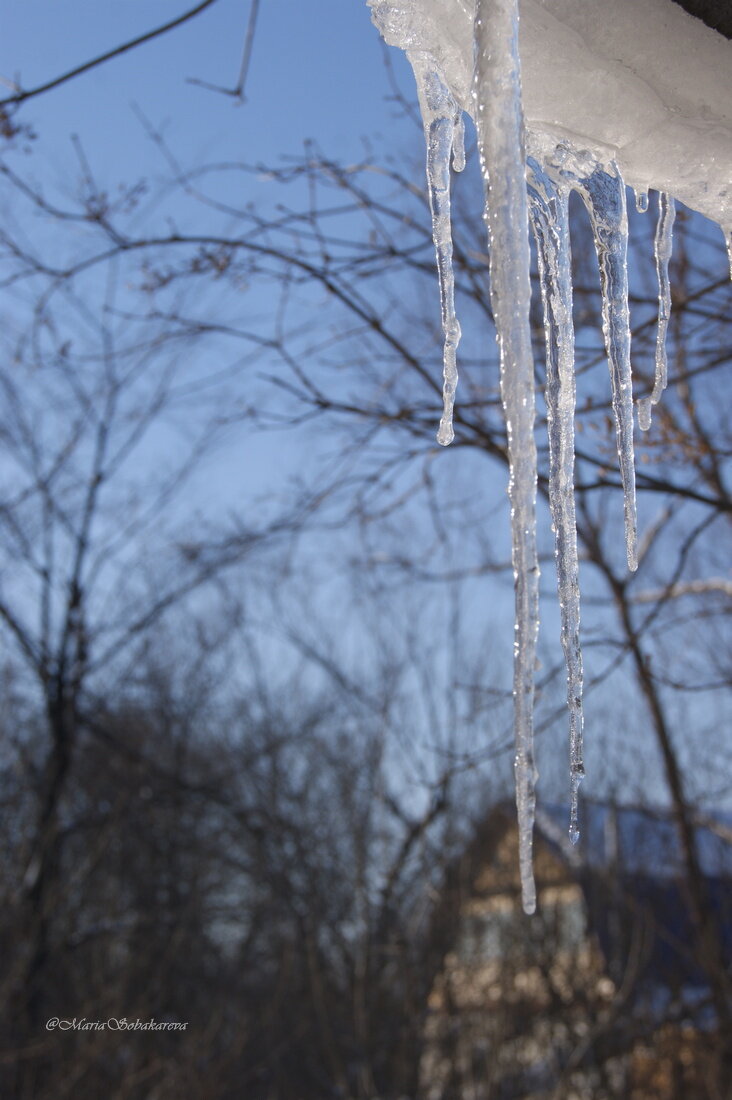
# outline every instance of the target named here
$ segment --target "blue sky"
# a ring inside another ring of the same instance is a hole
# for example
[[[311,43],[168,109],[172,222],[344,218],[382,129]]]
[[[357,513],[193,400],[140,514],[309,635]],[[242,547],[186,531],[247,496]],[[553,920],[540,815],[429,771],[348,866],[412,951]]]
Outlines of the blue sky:
[[[387,91],[382,48],[364,0],[262,0],[244,106],[187,82],[189,77],[232,87],[236,82],[249,9],[249,0],[221,0],[187,24],[26,105],[22,117],[36,126],[60,176],[76,164],[68,135],[77,132],[86,148],[94,150],[95,170],[115,180],[138,168],[145,141],[131,103],[137,103],[154,125],[163,127],[172,144],[186,148],[189,161],[233,152],[232,142],[240,141],[240,155],[251,161],[272,161],[287,152],[297,153],[308,138],[342,158],[357,157],[363,135],[389,134],[395,111],[385,100]],[[32,87],[195,6],[191,0],[62,0],[1,0],[0,9],[3,32],[0,42],[0,74],[5,81],[19,79],[24,88]],[[392,61],[407,89],[412,78],[401,52],[391,50]]]

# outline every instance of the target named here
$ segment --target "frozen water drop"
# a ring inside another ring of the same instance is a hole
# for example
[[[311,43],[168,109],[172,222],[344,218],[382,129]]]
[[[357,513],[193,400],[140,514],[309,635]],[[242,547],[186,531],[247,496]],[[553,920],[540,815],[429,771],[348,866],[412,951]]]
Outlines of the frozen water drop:
[[[580,839],[579,816],[579,788],[581,783],[584,778],[584,769],[580,767],[573,772],[571,780],[571,795],[570,814],[569,837],[572,844],[576,845]]]
[[[637,405],[638,415],[638,422],[640,430],[647,431],[650,429],[652,420],[651,407],[651,397],[644,397],[639,400]]]
[[[635,194],[636,210],[640,213],[644,213],[648,211],[649,203],[648,190],[643,190],[635,189]]]
[[[455,122],[453,137],[453,145],[452,166],[454,171],[459,173],[463,171],[466,163],[465,148],[465,129],[463,116],[461,112],[457,115]]]

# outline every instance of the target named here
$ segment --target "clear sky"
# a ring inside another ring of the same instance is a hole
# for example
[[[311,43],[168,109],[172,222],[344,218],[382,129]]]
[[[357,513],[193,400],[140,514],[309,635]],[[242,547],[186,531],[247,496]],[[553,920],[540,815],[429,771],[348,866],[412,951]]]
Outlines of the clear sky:
[[[187,24],[26,105],[22,116],[41,132],[46,146],[53,132],[53,156],[60,175],[74,166],[75,158],[68,136],[78,132],[86,149],[94,150],[95,170],[116,179],[145,170],[140,158],[145,141],[131,104],[136,103],[156,126],[163,126],[172,145],[186,148],[189,164],[201,158],[233,153],[232,142],[240,142],[239,155],[248,160],[269,162],[286,153],[297,153],[306,139],[314,139],[328,152],[343,158],[359,155],[362,135],[388,134],[395,112],[385,100],[388,90],[379,38],[364,0],[262,0],[244,106],[188,82],[187,77],[232,87],[237,80],[250,0],[220,0]],[[195,6],[190,0],[1,0],[0,77],[32,87]],[[391,50],[392,63],[408,89],[411,78],[401,51]]]

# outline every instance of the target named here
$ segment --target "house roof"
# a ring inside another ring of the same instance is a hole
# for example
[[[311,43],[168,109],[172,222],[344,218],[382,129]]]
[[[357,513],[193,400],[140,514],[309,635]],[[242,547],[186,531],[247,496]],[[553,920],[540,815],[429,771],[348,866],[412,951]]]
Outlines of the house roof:
[[[633,806],[622,807],[586,800],[581,807],[581,839],[576,847],[569,842],[567,806],[544,806],[537,812],[534,851],[540,913],[543,901],[559,896],[553,886],[574,881],[581,887],[589,931],[595,936],[609,974],[619,989],[630,974],[634,991],[630,1000],[663,1018],[661,1006],[672,994],[699,1022],[709,983],[694,948],[700,941],[692,919],[678,833],[671,815],[667,810]],[[490,921],[496,906],[486,905],[491,896],[512,896],[518,914],[518,885],[515,808],[503,802],[491,810],[476,829],[473,839],[453,868],[464,908],[471,897],[478,901],[477,911]],[[709,909],[716,917],[724,960],[732,965],[732,816],[712,813],[697,824],[696,836]]]
[[[661,991],[680,993],[685,1006],[699,1000],[697,995],[709,985],[694,948],[696,935],[690,909],[678,831],[669,811],[588,801],[582,805],[580,842],[573,852],[566,839],[567,807],[550,806],[537,815],[537,834],[567,862],[583,888],[590,928],[595,933],[612,978],[621,984],[630,966],[636,969],[635,986],[639,998],[657,1000]],[[705,883],[707,902],[720,931],[722,951],[728,966],[732,963],[732,817],[720,812],[698,821],[695,831],[699,860]]]
[[[537,831],[560,852],[568,862],[593,869],[616,865],[626,873],[650,873],[657,879],[671,879],[683,873],[683,857],[676,826],[669,810],[632,806],[619,806],[605,802],[583,800],[580,813],[580,840],[573,856],[567,837],[568,812],[566,806],[550,805],[537,813]],[[701,869],[705,877],[732,877],[732,814],[720,812],[697,817],[695,833]]]

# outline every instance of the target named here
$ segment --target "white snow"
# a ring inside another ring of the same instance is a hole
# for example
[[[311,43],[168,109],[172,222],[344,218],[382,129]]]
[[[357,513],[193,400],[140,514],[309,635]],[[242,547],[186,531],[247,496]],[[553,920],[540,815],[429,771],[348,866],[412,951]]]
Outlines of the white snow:
[[[375,22],[388,42],[406,50],[415,73],[427,145],[427,175],[440,286],[444,340],[444,409],[438,442],[451,442],[460,329],[455,312],[450,215],[450,156],[457,171],[464,165],[461,109],[475,120],[487,202],[492,305],[500,351],[501,394],[507,428],[515,598],[514,695],[515,770],[522,900],[527,913],[535,910],[532,852],[536,773],[533,746],[534,672],[538,626],[538,562],[536,550],[536,450],[534,438],[534,375],[530,340],[529,211],[537,245],[545,319],[550,485],[570,729],[571,840],[578,839],[577,794],[583,774],[582,658],[579,639],[580,601],[574,494],[574,343],[568,213],[569,190],[580,192],[592,224],[601,280],[603,327],[609,365],[619,464],[624,493],[626,555],[630,570],[637,569],[637,547],[630,323],[628,301],[626,183],[635,189],[637,210],[647,211],[649,187],[660,191],[655,253],[660,290],[654,392],[639,403],[639,425],[645,428],[667,382],[665,342],[671,303],[668,271],[676,197],[727,227],[732,223],[732,45],[667,0],[463,0],[369,0]],[[727,232],[732,267],[732,238]]]
[[[732,228],[732,44],[668,0],[520,0],[520,42],[523,102],[529,152],[541,154],[541,148],[567,138],[577,149],[587,149],[605,166],[614,161],[626,183],[642,193],[652,188],[670,194],[728,229]],[[388,43],[411,50],[431,53],[460,107],[472,114],[474,0],[369,0],[374,20]]]

